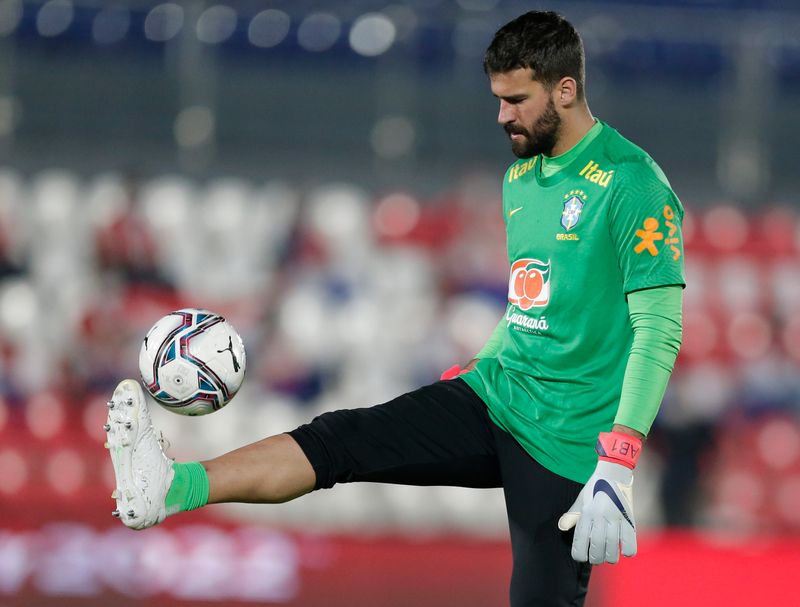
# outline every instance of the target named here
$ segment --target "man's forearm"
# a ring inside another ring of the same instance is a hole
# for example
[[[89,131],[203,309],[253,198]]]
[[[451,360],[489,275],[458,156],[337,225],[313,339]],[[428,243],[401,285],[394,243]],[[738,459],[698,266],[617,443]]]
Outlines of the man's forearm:
[[[630,313],[634,336],[624,377],[619,407],[613,423],[643,435],[647,434],[661,404],[681,342],[681,321],[682,289],[678,286],[665,286],[629,294]]]

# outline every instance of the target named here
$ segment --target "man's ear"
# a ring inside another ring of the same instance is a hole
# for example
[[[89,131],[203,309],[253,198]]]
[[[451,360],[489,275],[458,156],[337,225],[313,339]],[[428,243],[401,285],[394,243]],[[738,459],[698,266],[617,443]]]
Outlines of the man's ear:
[[[555,95],[555,103],[561,107],[571,107],[577,100],[577,84],[574,78],[568,77],[563,77],[557,84],[554,91]]]

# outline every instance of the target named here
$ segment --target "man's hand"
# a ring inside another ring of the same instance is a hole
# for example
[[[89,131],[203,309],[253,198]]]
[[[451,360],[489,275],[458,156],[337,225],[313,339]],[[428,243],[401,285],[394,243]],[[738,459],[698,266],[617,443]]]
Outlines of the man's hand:
[[[440,380],[448,380],[452,379],[473,369],[477,363],[479,359],[473,359],[462,369],[459,364],[454,365],[443,372],[440,377]]]
[[[448,380],[452,379],[456,377],[460,374],[464,372],[459,364],[455,364],[443,372],[440,377],[440,380]]]
[[[636,531],[633,511],[632,494],[633,471],[641,450],[641,442],[638,438],[617,432],[599,434],[597,449],[600,459],[594,472],[574,503],[558,522],[559,528],[564,532],[576,526],[572,547],[572,556],[576,561],[597,564],[619,562],[620,545],[622,554],[629,557],[635,555],[637,550]]]

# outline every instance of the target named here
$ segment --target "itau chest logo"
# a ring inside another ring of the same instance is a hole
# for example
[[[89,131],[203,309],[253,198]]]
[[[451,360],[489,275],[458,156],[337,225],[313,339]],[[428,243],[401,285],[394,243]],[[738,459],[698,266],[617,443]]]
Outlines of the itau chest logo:
[[[524,311],[536,307],[543,307],[548,304],[550,296],[550,282],[551,268],[550,259],[546,262],[531,258],[516,260],[512,265],[510,274],[508,298],[509,302]]]

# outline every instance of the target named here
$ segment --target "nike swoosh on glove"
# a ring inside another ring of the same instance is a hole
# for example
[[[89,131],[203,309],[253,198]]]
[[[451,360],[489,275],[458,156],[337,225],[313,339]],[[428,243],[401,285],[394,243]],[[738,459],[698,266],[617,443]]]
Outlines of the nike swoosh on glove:
[[[575,527],[571,553],[574,560],[593,564],[618,563],[620,550],[625,557],[634,556],[638,550],[632,496],[633,471],[641,449],[641,443],[639,439],[617,432],[601,434],[597,444],[600,459],[593,474],[568,511],[559,518],[558,525],[560,530],[565,531]]]

